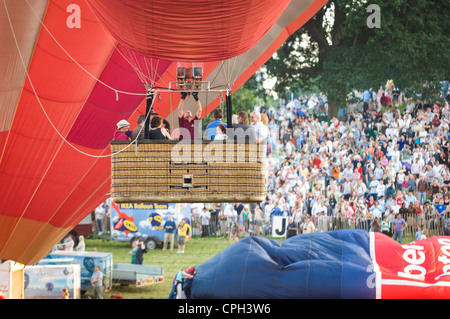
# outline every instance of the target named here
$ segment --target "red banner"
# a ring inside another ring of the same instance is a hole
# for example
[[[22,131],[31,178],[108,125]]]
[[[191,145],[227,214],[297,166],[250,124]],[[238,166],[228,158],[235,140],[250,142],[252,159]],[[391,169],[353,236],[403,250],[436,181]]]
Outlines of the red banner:
[[[430,298],[434,299],[450,297],[450,237],[446,236],[434,236],[427,239],[413,242],[405,245],[401,245],[389,237],[380,233],[371,233],[371,254],[374,264],[374,275],[368,284],[376,288],[376,295],[377,299],[390,299],[399,298],[406,299],[410,298],[419,299]]]

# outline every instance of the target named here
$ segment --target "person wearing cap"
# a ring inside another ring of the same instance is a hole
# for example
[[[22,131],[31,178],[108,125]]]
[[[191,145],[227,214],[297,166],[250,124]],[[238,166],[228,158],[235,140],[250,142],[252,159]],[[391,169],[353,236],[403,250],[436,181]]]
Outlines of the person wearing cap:
[[[304,234],[314,233],[315,231],[315,227],[313,221],[312,223],[309,215],[306,215],[304,223],[302,223],[301,227],[303,235]]]
[[[129,129],[130,124],[125,120],[122,120],[117,123],[117,129],[115,133],[114,132],[113,140],[118,141],[126,141],[130,140],[130,139],[126,133]]]

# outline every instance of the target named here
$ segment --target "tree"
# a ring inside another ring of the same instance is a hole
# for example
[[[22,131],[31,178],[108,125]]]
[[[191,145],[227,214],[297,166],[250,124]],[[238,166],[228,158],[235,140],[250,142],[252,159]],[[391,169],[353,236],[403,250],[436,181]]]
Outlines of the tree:
[[[339,107],[345,106],[346,96],[351,89],[365,90],[371,87],[375,89],[385,84],[388,79],[393,79],[395,85],[403,89],[423,86],[424,82],[433,83],[449,79],[450,51],[448,50],[450,43],[450,21],[447,16],[450,11],[450,2],[446,0],[442,1],[426,0],[409,1],[405,0],[379,0],[369,2],[378,11],[380,22],[379,28],[372,26],[371,20],[377,12],[368,11],[369,3],[360,0],[330,0],[322,9],[299,30],[288,38],[279,50],[266,64],[268,75],[277,78],[276,90],[279,95],[287,90],[294,91],[317,85],[320,90],[327,93],[330,105],[330,113],[335,116]]]
[[[257,75],[253,75],[250,79],[245,82],[237,91],[232,94],[232,114],[236,114],[241,111],[245,111],[249,113],[254,110],[254,106],[258,104],[258,99],[260,98],[267,101],[268,97],[267,92],[262,88],[259,80],[257,80]],[[222,109],[224,116],[223,121],[227,123],[226,110],[226,103],[225,98],[223,95],[220,105],[217,107]],[[209,112],[203,119],[204,123],[210,123],[213,119],[213,112]]]

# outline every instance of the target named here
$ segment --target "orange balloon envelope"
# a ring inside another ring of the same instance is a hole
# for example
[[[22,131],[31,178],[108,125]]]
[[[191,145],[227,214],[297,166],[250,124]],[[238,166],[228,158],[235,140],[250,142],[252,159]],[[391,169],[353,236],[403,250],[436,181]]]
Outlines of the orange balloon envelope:
[[[8,259],[27,264],[35,263],[45,256],[59,240],[108,197],[110,189],[110,153],[109,145],[119,120],[126,119],[135,127],[137,117],[146,111],[146,96],[148,87],[167,87],[171,81],[176,81],[177,67],[186,63],[199,63],[203,68],[203,80],[209,82],[212,87],[231,87],[234,92],[272,56],[290,34],[296,31],[325,4],[325,0],[240,0],[218,1],[66,0],[5,0],[0,7],[1,50],[0,55],[1,84],[0,109],[0,208],[0,259]],[[154,109],[164,118],[170,119],[179,99],[179,94],[168,93],[154,102]],[[218,92],[200,94],[205,116],[220,104]]]

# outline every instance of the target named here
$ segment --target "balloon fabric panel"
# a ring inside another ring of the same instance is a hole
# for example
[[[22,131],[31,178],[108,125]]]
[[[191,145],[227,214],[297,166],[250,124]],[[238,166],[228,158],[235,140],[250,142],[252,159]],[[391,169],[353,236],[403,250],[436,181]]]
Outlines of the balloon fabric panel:
[[[221,61],[242,54],[255,45],[273,25],[289,4],[290,0],[240,0],[218,1],[200,0],[196,1],[182,0],[171,1],[169,6],[165,0],[140,1],[106,0],[89,0],[88,2],[100,21],[118,42],[139,53],[152,57],[173,61]],[[129,28],[122,28],[125,24]]]
[[[217,298],[221,299],[232,298],[258,299],[263,298],[299,299],[308,298],[374,298],[375,290],[366,288],[366,281],[370,273],[366,269],[371,265],[369,237],[367,232],[342,231],[338,232],[316,233],[296,236],[282,242],[259,237],[248,237],[233,244],[220,253],[196,268],[196,274],[193,281],[192,290],[192,298]],[[354,287],[350,291],[347,286]]]
[[[61,212],[57,210],[77,186],[81,178],[96,159],[87,157],[75,163],[79,152],[72,149],[68,152],[59,153],[68,146],[63,139],[70,130],[92,89],[96,81],[70,59],[55,42],[52,36],[78,61],[94,76],[99,76],[114,47],[114,43],[105,37],[104,31],[98,24],[86,23],[78,30],[66,28],[67,13],[52,2],[49,3],[43,23],[51,33],[41,28],[28,70],[31,81],[26,80],[14,114],[12,123],[2,155],[0,166],[0,182],[8,186],[0,194],[0,202],[3,208],[0,220],[5,227],[0,234],[0,255],[2,259],[9,259],[27,263],[43,256],[57,241],[53,234],[60,238],[69,230],[53,223],[52,218],[57,214],[70,217],[71,211]],[[89,21],[96,21],[85,4],[85,13],[82,17]],[[24,255],[24,252],[31,242],[40,247]],[[57,5],[65,5],[60,0]],[[67,6],[71,1],[65,1]],[[39,100],[35,95],[36,90]]]

